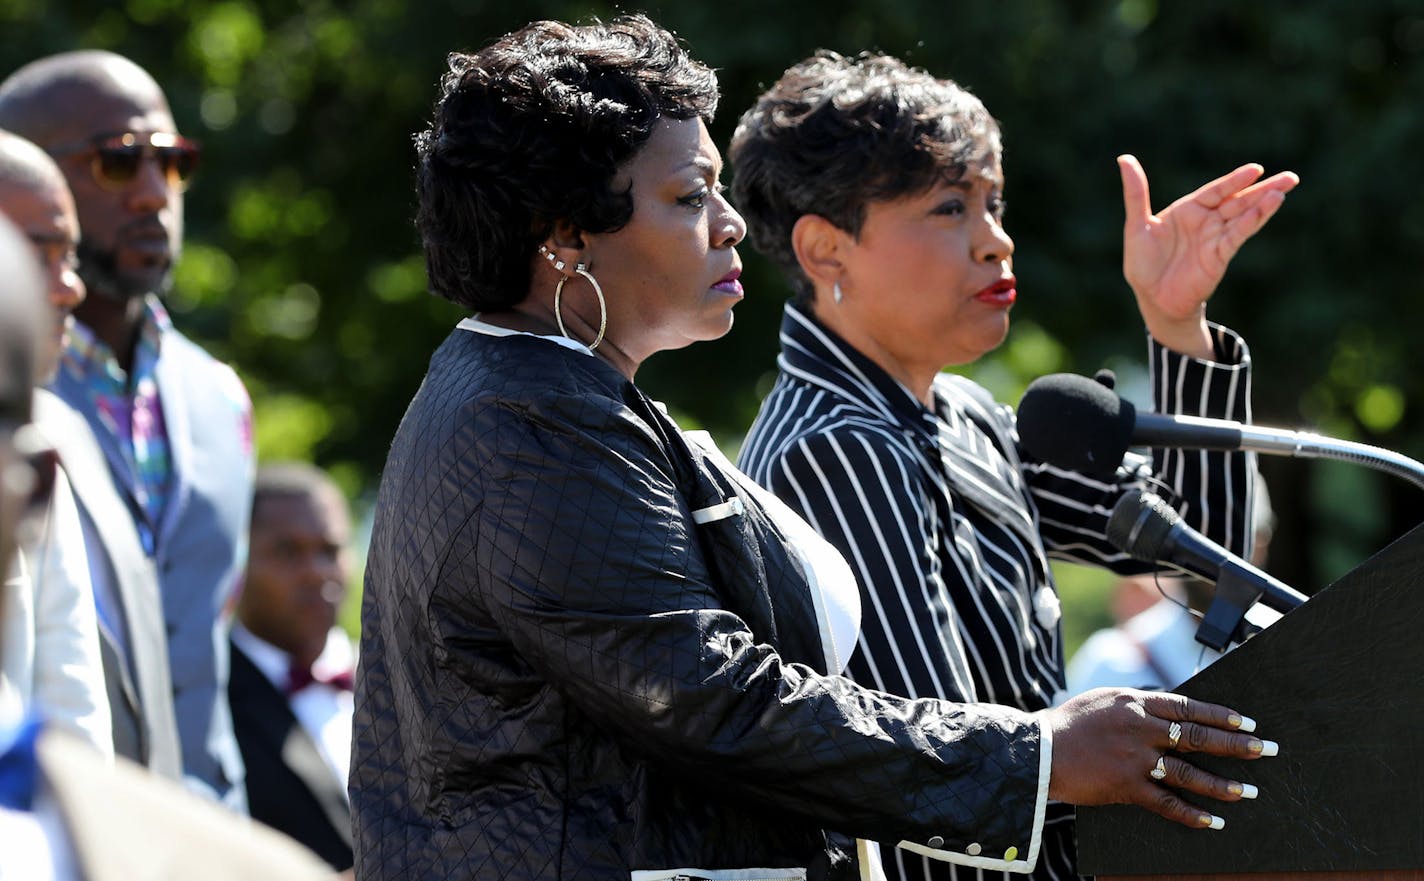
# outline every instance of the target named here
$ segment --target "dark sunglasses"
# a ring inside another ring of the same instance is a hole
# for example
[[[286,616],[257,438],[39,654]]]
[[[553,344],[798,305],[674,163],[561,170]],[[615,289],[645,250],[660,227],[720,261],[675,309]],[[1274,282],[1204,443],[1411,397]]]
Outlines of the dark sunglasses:
[[[98,184],[110,190],[120,189],[130,184],[137,176],[143,160],[150,157],[157,161],[169,185],[180,191],[185,190],[200,161],[201,147],[197,142],[179,135],[158,132],[141,134],[131,132],[97,137],[84,143],[67,145],[49,149],[49,153],[57,157],[89,155],[91,173]]]

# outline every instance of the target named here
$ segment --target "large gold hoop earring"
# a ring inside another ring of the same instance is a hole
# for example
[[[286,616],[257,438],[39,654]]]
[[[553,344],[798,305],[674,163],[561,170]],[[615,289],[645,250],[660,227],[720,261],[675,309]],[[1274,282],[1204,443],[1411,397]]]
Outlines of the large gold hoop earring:
[[[605,298],[600,285],[592,274],[582,262],[574,267],[574,272],[587,280],[593,288],[600,307],[600,325],[596,337],[588,347],[591,352],[600,344],[605,335],[607,324],[607,311]],[[561,314],[561,295],[564,285],[571,276],[561,275],[560,279],[556,286],[554,302],[554,310],[557,324],[560,332],[565,338],[574,339],[566,330]]]

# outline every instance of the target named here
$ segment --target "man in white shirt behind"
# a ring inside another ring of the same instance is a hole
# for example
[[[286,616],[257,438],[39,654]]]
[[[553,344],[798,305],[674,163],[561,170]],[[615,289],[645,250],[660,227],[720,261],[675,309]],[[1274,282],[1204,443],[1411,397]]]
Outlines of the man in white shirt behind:
[[[351,640],[335,623],[351,570],[349,512],[345,498],[329,477],[315,467],[287,462],[265,466],[258,470],[252,513],[249,559],[232,632],[232,667],[229,694],[237,736],[247,770],[247,794],[251,816],[300,841],[337,870],[348,870],[353,863],[346,783],[350,752],[352,709],[351,676],[356,662]]]
[[[126,759],[106,757],[62,725],[45,722],[30,706],[0,702],[0,878],[33,881],[110,881],[140,878],[202,878],[206,881],[314,881],[330,878],[329,868],[280,836],[197,797]],[[43,455],[43,438],[32,424],[34,383],[42,369],[40,352],[53,326],[53,312],[42,314],[44,286],[28,244],[11,223],[0,214],[0,572],[12,563],[15,549],[35,524],[31,516],[53,490],[54,457]],[[0,626],[0,654],[5,651],[6,627]],[[0,625],[6,610],[0,604]]]
[[[0,652],[0,701],[31,708],[112,759],[114,752],[109,699],[106,691],[94,595],[80,516],[65,469],[51,469],[54,485],[47,505],[35,513],[30,535],[0,584],[0,603],[4,616],[4,645]],[[40,344],[39,383],[49,382],[56,370],[73,309],[85,299],[85,287],[75,271],[79,226],[74,202],[61,171],[41,149],[16,135],[0,130],[0,211],[30,243],[34,267],[41,272],[49,307]],[[48,397],[48,392],[36,390],[34,395]]]

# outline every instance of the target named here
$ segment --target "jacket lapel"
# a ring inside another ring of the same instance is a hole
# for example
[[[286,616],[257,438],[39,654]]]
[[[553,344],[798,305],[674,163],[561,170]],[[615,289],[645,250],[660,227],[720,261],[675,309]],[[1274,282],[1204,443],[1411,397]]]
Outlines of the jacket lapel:
[[[99,533],[127,630],[123,639],[129,655],[124,665],[133,678],[124,690],[136,716],[144,720],[143,753],[149,768],[174,780],[181,776],[181,760],[177,740],[162,601],[152,561],[147,557],[128,508],[121,497],[106,460],[85,421],[59,399],[44,395],[36,397],[38,423],[57,451],[83,513]]]
[[[1036,526],[1029,512],[1024,485],[1012,439],[1000,432],[980,396],[967,393],[957,381],[936,382],[936,391],[943,401],[936,439],[945,474],[955,492],[1019,535],[1027,547],[1037,549],[1040,543]]]
[[[823,641],[811,586],[792,563],[785,537],[758,503],[704,451],[693,446],[675,423],[653,402],[629,384],[630,403],[640,414],[666,451],[680,490],[690,509],[707,567],[727,609],[739,615],[759,639],[774,645],[785,660],[803,663],[823,673],[836,672]]]
[[[346,800],[344,784],[335,775],[313,739],[295,716],[285,695],[276,688],[237,645],[233,643],[231,653],[231,685],[234,713],[241,713],[245,726],[268,754],[280,756],[281,762],[319,803],[326,821],[350,844],[350,810]],[[262,785],[269,782],[256,780],[249,774],[249,785]]]
[[[934,387],[943,404],[932,415],[912,394],[871,361],[793,303],[786,306],[781,333],[780,369],[795,378],[817,387],[865,411],[871,418],[897,426],[926,459],[926,478],[944,492],[980,510],[1020,536],[1046,572],[1048,566],[1036,528],[1022,480],[1013,438],[1001,431],[990,410],[995,405],[985,392],[956,377],[941,375]],[[940,467],[931,465],[937,457]]]
[[[281,747],[282,760],[306,786],[321,805],[327,820],[334,829],[349,838],[350,812],[345,795],[345,790],[305,729],[298,723],[290,728]]]

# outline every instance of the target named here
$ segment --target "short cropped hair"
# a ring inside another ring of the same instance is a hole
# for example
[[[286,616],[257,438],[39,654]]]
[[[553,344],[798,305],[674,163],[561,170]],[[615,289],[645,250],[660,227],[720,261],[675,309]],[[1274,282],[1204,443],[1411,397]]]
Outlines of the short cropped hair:
[[[631,192],[613,189],[614,174],[646,144],[660,118],[711,120],[719,98],[715,73],[689,57],[673,35],[639,14],[577,27],[551,21],[535,22],[473,54],[452,53],[430,127],[417,135],[417,226],[423,243],[431,292],[473,310],[498,310],[518,304],[528,293],[531,256],[560,220],[592,233],[615,231],[628,222],[633,210]]]
[[[280,498],[317,498],[325,494],[338,501],[344,509],[347,504],[344,493],[331,477],[323,470],[309,463],[292,461],[268,463],[258,468],[255,478],[252,509],[252,521],[255,526],[260,520],[259,510],[264,502]]]
[[[796,260],[791,241],[792,228],[801,216],[814,213],[858,237],[867,204],[922,193],[938,183],[959,181],[971,165],[1001,158],[1002,147],[999,126],[979,99],[952,81],[940,79],[889,56],[865,53],[853,59],[823,50],[788,69],[740,119],[728,154],[733,176],[733,201],[747,222],[751,244],[783,270],[799,302],[809,302],[813,287]]]

